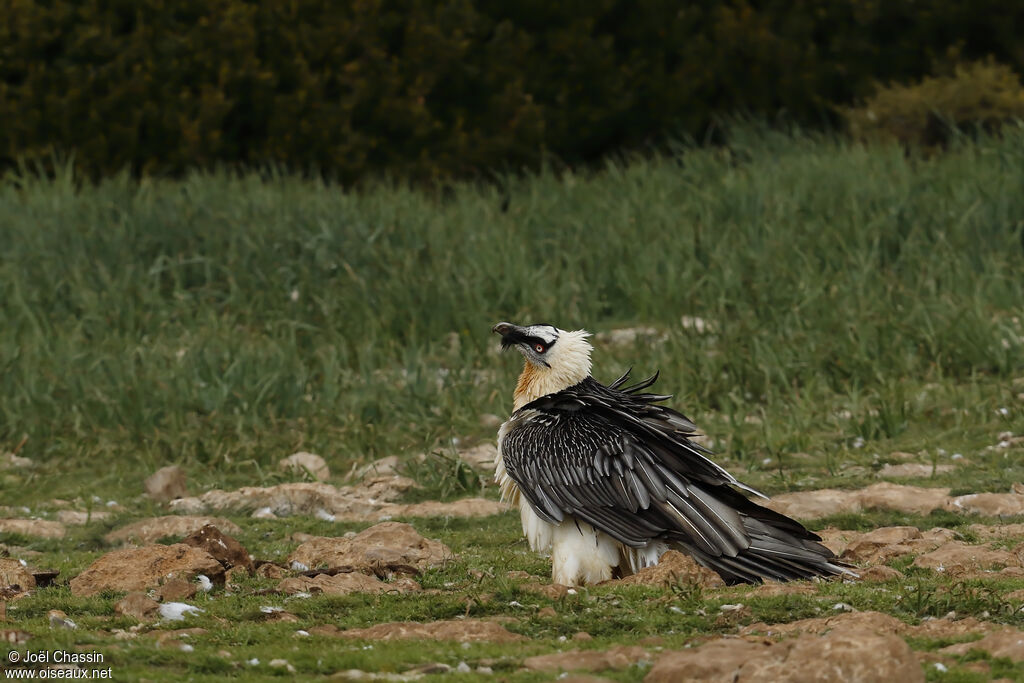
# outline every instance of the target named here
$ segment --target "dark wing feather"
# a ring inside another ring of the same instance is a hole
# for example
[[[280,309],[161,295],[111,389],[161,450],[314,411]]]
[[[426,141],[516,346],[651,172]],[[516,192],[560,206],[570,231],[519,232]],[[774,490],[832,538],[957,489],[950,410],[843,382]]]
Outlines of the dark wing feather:
[[[655,383],[656,375],[624,389],[628,372],[607,387],[590,378],[564,390],[529,403],[513,415],[501,445],[505,468],[539,516],[552,524],[570,517],[586,522],[630,547],[642,547],[657,539],[676,544],[730,580],[757,581],[760,577],[793,578],[844,571],[829,562],[835,556],[814,541],[821,540],[795,521],[751,502],[732,486],[750,490],[705,456],[710,452],[690,439],[697,432],[694,423],[678,412],[655,404],[669,397],[641,392]]]

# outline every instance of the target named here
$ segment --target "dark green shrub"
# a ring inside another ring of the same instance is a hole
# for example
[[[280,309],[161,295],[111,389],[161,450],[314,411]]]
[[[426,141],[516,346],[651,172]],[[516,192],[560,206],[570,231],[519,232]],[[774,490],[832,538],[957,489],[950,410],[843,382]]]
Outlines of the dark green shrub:
[[[570,165],[594,160],[611,151],[641,147],[677,135],[703,136],[718,117],[742,113],[815,125],[837,123],[836,110],[869,94],[874,81],[906,82],[927,74],[935,60],[955,46],[967,60],[992,55],[1021,72],[1024,60],[1014,26],[1024,25],[1024,4],[961,0],[922,3],[911,0],[697,1],[682,3],[660,0],[560,2],[533,0],[295,0],[285,3],[262,0],[0,0],[0,168],[21,158],[73,153],[79,167],[95,176],[128,167],[137,173],[178,173],[189,167],[276,165],[323,171],[347,181],[381,173],[424,180],[487,174],[488,170],[536,165],[544,155]]]

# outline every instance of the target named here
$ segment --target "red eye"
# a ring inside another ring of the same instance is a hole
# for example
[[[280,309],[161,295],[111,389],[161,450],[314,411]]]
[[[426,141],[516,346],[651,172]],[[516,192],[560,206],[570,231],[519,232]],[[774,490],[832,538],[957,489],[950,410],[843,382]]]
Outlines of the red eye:
[[[534,348],[537,353],[542,353],[546,350],[542,344],[538,343],[539,344],[535,344]]]

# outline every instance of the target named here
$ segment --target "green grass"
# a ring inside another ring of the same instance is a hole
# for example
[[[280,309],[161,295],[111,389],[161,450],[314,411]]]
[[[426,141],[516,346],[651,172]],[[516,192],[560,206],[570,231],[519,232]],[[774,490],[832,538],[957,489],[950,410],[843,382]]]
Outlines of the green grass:
[[[51,181],[12,175],[0,187],[0,453],[18,448],[35,466],[0,471],[0,503],[50,517],[55,496],[98,508],[111,498],[127,508],[117,518],[70,530],[66,539],[0,538],[42,553],[35,563],[61,569],[63,582],[108,549],[101,538],[110,528],[163,510],[140,496],[144,476],[167,463],[185,467],[193,491],[281,482],[277,460],[299,449],[323,454],[336,474],[383,455],[439,454],[411,471],[424,486],[412,499],[480,494],[478,481],[450,459],[453,438],[468,442],[494,438],[480,414],[507,415],[519,358],[499,355],[489,327],[502,319],[600,331],[645,324],[667,332],[666,342],[596,350],[595,375],[606,382],[631,365],[639,373],[663,372],[659,386],[714,439],[722,461],[766,492],[869,485],[894,451],[923,452],[922,461],[944,464],[960,452],[971,465],[913,481],[960,492],[1003,491],[1024,478],[1021,448],[991,449],[1001,431],[1024,433],[1024,132],[964,145],[927,160],[900,150],[753,130],[737,130],[728,149],[682,149],[674,156],[615,163],[595,174],[509,178],[498,186],[461,186],[442,198],[386,185],[357,194],[292,176],[197,174],[180,181],[114,179],[84,187],[66,172]],[[283,656],[308,677],[350,668],[401,671],[426,662],[492,662],[496,674],[513,675],[522,656],[578,646],[558,639],[585,629],[594,648],[660,634],[668,646],[682,646],[698,634],[735,632],[736,624],[716,620],[721,594],[597,588],[557,602],[524,591],[504,574],[510,567],[546,577],[550,564],[528,550],[512,515],[481,520],[416,520],[416,528],[449,544],[461,559],[421,578],[437,594],[287,601],[297,624],[264,624],[257,607],[283,599],[255,593],[274,584],[254,579],[234,596],[216,592],[190,624],[210,630],[188,655],[145,639],[114,642],[108,632],[133,623],[112,613],[113,595],[79,600],[61,584],[14,603],[7,620],[34,634],[33,647],[94,643],[108,654],[119,677],[277,677],[265,661]],[[839,601],[913,620],[954,610],[1022,627],[1020,612],[993,609],[993,591],[1024,588],[1020,579],[967,583],[909,568],[916,592],[894,585],[825,585],[817,595],[748,599],[747,623],[820,615]],[[363,643],[292,637],[295,630],[329,622],[345,628],[404,618],[447,618],[467,612],[472,616],[507,615],[521,619],[508,627],[531,638],[526,646],[403,644],[368,650]],[[241,541],[259,558],[284,556],[296,531],[333,535],[361,527],[300,518],[266,522],[240,516]],[[977,519],[870,512],[813,522],[863,530],[886,524],[963,527]],[[80,623],[75,633],[50,631],[45,612],[62,608]],[[1024,676],[1024,669],[1001,660],[992,669],[1010,678]],[[712,323],[703,335],[680,324],[685,315]],[[970,671],[953,669],[945,680],[982,680]],[[617,680],[640,680],[643,668],[609,674]],[[516,674],[516,680],[548,680],[548,675]],[[556,607],[556,619],[536,614],[544,606]],[[919,650],[950,643],[914,643]]]

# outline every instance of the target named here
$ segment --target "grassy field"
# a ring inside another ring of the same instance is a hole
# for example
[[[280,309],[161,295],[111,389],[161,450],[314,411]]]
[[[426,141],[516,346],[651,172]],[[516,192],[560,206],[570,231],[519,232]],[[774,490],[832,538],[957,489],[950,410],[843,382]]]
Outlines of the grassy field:
[[[640,374],[661,370],[660,388],[713,438],[722,460],[767,492],[869,484],[894,451],[922,452],[936,464],[962,453],[972,465],[925,481],[961,492],[1004,491],[1024,478],[1023,450],[990,450],[1001,432],[1024,433],[1024,133],[966,144],[928,160],[899,150],[752,130],[737,131],[730,147],[610,164],[599,174],[510,178],[495,186],[462,185],[441,198],[390,185],[354,195],[332,186],[281,174],[195,174],[181,181],[110,180],[97,187],[81,187],[69,173],[50,180],[11,176],[0,187],[0,453],[16,450],[35,466],[0,471],[0,502],[46,516],[50,499],[121,502],[126,513],[55,540],[0,536],[0,541],[42,552],[39,565],[60,567],[64,582],[106,550],[101,534],[131,519],[161,512],[141,495],[144,476],[169,463],[185,467],[193,491],[285,482],[275,463],[297,449],[321,454],[337,474],[383,456],[439,452],[494,437],[479,416],[508,413],[519,357],[498,355],[490,328],[496,321],[543,322],[600,332],[641,324],[658,329],[665,340],[597,348],[594,376],[606,382],[631,365]],[[422,577],[441,594],[404,597],[315,598],[295,606],[301,624],[261,624],[257,578],[249,591],[209,600],[206,616],[191,620],[212,633],[191,655],[149,645],[113,646],[98,631],[133,623],[112,613],[113,597],[73,599],[66,585],[40,590],[7,616],[49,644],[96,643],[109,648],[118,673],[133,678],[251,676],[254,672],[215,654],[230,649],[237,661],[278,649],[306,676],[351,668],[400,670],[430,661],[469,662],[551,651],[562,637],[586,629],[597,647],[657,634],[680,646],[696,633],[729,632],[712,619],[667,612],[661,595],[646,589],[594,589],[615,599],[553,602],[530,594],[530,605],[557,605],[558,619],[520,614],[507,603],[527,600],[501,570],[492,578],[467,580],[469,569],[516,568],[547,575],[547,561],[528,552],[511,515],[470,521],[420,520],[415,526],[461,554],[457,564]],[[326,622],[348,627],[404,618],[447,618],[467,612],[466,598],[480,592],[498,596],[472,614],[511,614],[524,619],[510,629],[531,636],[528,646],[401,645],[373,650],[290,638],[295,629]],[[999,612],[970,590],[954,602],[909,605],[866,585],[827,584],[827,598],[912,619],[950,608],[1024,626],[1020,612]],[[243,541],[257,557],[290,550],[295,531],[334,535],[359,527],[298,518],[270,523],[242,516]],[[444,467],[418,467],[419,498],[454,498],[482,492]],[[840,520],[851,529],[898,523],[953,526],[979,520],[869,513]],[[815,600],[751,599],[752,619],[768,619],[783,608],[803,617],[814,613]],[[51,632],[45,612],[56,607],[77,618],[78,632]],[[1024,666],[995,662],[995,673],[1024,678]],[[678,600],[718,605],[724,597],[682,595]],[[638,681],[644,672],[634,669],[611,676]],[[942,680],[977,680],[956,670]],[[921,575],[927,588],[949,580]],[[705,320],[703,331],[683,321]]]

